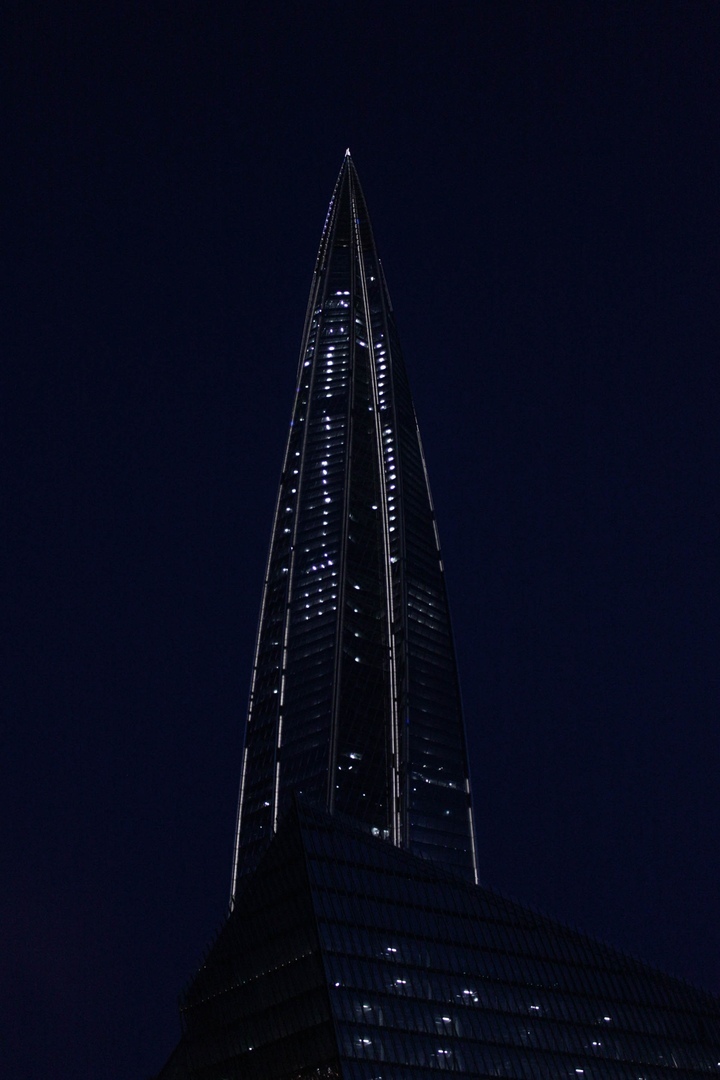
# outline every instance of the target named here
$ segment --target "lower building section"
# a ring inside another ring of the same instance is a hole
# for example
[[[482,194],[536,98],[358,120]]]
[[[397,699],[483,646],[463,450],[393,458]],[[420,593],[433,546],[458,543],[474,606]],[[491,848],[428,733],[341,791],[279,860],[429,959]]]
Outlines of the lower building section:
[[[233,910],[202,967],[182,999],[183,1038],[158,1080],[419,1080],[445,1070],[466,1077],[504,1077],[519,1080],[649,1080],[720,1075],[720,1003],[716,998],[438,868],[433,864],[343,824],[319,810],[295,800],[258,869],[245,880]]]

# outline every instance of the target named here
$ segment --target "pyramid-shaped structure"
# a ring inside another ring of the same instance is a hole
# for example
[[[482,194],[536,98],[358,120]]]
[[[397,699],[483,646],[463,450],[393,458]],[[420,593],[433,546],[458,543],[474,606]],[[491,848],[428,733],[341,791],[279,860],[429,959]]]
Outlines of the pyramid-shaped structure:
[[[233,890],[266,850],[291,791],[352,817],[400,847],[429,856],[475,881],[476,875],[470,784],[457,668],[437,528],[419,432],[395,320],[366,205],[354,163],[347,152],[333,192],[313,275],[298,367],[295,397],[278,494],[260,612],[241,773]]]
[[[720,1072],[720,1005],[715,998],[583,935],[361,831],[322,810],[295,800],[255,873],[249,875],[212,950],[181,1001],[184,1037],[161,1080],[298,1080],[311,1076],[348,1080],[430,1080],[439,1070],[466,1077],[504,1077],[519,1080],[611,1080],[665,1080],[715,1075]]]

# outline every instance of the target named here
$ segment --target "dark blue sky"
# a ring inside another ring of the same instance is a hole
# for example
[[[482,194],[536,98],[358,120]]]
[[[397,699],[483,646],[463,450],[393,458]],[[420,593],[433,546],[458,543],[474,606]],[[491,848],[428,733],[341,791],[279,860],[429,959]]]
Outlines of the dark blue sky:
[[[423,434],[444,549],[466,709],[483,881],[714,991],[720,991],[719,580],[720,19],[715,3],[403,3],[25,3],[10,3],[4,72],[2,378],[4,757],[2,1046],[5,1076],[105,1080],[148,1076],[161,1065],[179,1033],[175,1000],[225,911],[251,652],[307,293],[327,203],[346,145],[353,150],[388,277]]]

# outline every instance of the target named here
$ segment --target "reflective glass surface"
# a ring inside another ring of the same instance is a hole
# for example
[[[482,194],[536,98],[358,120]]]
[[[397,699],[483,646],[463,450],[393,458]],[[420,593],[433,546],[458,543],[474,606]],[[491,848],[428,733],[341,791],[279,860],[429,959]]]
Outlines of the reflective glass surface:
[[[472,1076],[585,1080],[610,1077],[643,1080],[665,1076],[720,1075],[720,1004],[714,998],[545,917],[541,917],[481,887],[466,884],[422,861],[347,832],[305,808],[302,812],[308,866],[345,1077],[384,1080],[414,1080],[440,1070]]]
[[[438,537],[418,428],[392,310],[365,203],[353,163],[347,155],[336,185],[320,245],[309,301],[298,372],[296,396],[280,484],[263,595],[243,757],[233,886],[254,866],[272,836],[290,791],[355,819],[378,836],[434,859],[475,881],[473,827],[464,732],[457,673]]]
[[[504,1077],[519,1080],[667,1080],[720,1075],[720,1003],[713,997],[438,867],[434,862],[403,851],[297,801],[282,820],[276,838],[256,870],[245,878],[233,911],[182,1003],[184,1038],[160,1080],[297,1080],[301,1077],[341,1077],[345,1080],[420,1080],[442,1070],[468,1077]]]

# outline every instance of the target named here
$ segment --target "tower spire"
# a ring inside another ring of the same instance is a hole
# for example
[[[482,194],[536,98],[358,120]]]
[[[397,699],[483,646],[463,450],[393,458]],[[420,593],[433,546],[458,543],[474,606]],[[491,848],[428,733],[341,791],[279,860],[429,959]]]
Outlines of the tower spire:
[[[291,792],[353,819],[377,836],[440,862],[475,881],[475,855],[465,739],[453,643],[436,525],[416,418],[399,341],[362,189],[348,149],[336,182],[318,252],[301,347],[295,400],[277,501],[261,608],[243,757],[233,887],[244,870],[252,868],[272,836]]]

